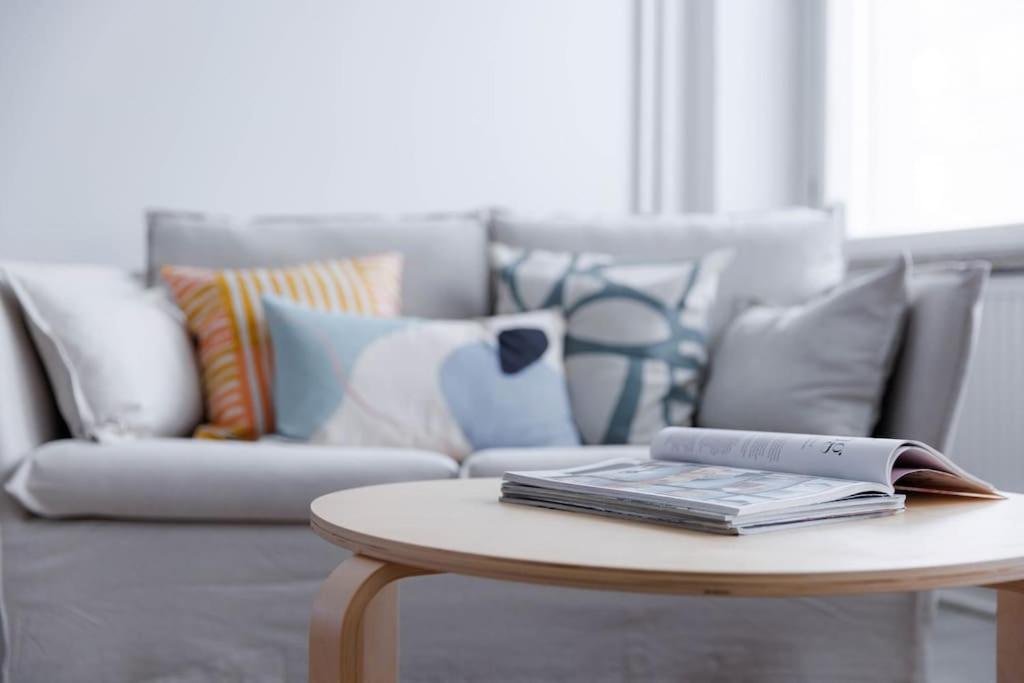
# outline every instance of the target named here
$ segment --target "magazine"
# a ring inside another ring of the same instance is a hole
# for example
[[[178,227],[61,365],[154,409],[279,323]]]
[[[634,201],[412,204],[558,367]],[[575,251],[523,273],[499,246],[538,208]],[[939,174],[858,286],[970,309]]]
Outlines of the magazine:
[[[692,428],[669,428],[661,431],[652,442],[650,459],[617,459],[563,470],[505,473],[503,480],[501,501],[506,502],[653,522],[724,534],[746,534],[791,527],[894,514],[904,510],[906,492],[929,493],[988,498],[1003,498],[992,485],[972,475],[930,446],[916,441],[862,437],[846,437]]]

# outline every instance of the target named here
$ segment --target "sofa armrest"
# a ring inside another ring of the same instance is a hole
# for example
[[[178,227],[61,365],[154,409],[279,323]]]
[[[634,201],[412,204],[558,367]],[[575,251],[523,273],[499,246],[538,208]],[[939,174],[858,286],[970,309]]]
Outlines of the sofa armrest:
[[[904,339],[883,402],[881,418],[875,430],[875,436],[920,440],[948,453],[957,422],[968,372],[979,328],[983,292],[991,270],[988,263],[975,261],[933,264],[917,267],[911,280],[911,302]]]
[[[16,466],[32,449],[45,442],[58,438],[64,434],[65,428],[57,410],[46,375],[24,322],[20,306],[7,280],[6,273],[0,267],[0,476],[7,479]]]

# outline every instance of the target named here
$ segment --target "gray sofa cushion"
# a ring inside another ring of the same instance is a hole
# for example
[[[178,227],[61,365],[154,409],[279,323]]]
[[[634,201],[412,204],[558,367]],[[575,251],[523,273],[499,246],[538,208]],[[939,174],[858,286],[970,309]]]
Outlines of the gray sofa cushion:
[[[909,263],[902,256],[887,268],[861,276],[802,305],[786,307],[756,306],[742,313],[725,330],[713,357],[696,424],[703,427],[869,437],[878,420],[878,411],[902,333],[908,302]]]
[[[491,239],[511,246],[553,250],[601,252],[625,259],[690,260],[722,247],[735,248],[735,257],[723,274],[711,320],[711,339],[715,340],[721,330],[741,306],[751,301],[783,305],[801,302],[839,283],[845,272],[842,223],[839,212],[795,208],[774,211],[727,214],[692,214],[657,216],[585,217],[533,217],[497,212],[492,219]]]
[[[981,299],[991,266],[983,261],[916,266],[910,285],[910,307],[904,339],[884,400],[875,435],[921,440],[943,451],[949,449],[960,408],[964,384],[978,331],[981,312]]]
[[[396,250],[404,255],[402,310],[404,314],[438,318],[462,318],[486,315],[488,307],[487,290],[487,225],[483,214],[456,214],[388,217],[380,216],[288,216],[259,218],[245,224],[237,223],[226,217],[196,213],[155,211],[148,213],[148,277],[152,283],[163,265],[183,265],[224,268],[288,265],[317,259],[359,256]]]
[[[469,478],[486,477],[501,477],[506,471],[515,470],[529,471],[534,470],[557,469],[587,465],[615,458],[649,458],[649,448],[645,446],[614,445],[616,446],[584,446],[574,447],[485,449],[474,453],[462,463],[460,476]]]
[[[75,440],[58,440],[41,446],[23,462],[5,488],[33,513],[47,517],[98,517],[128,519],[307,522],[310,502],[318,496],[340,489],[392,482],[450,478],[457,475],[458,465],[445,455],[409,449],[333,448],[271,440],[253,443],[179,439],[151,439],[104,444]]]

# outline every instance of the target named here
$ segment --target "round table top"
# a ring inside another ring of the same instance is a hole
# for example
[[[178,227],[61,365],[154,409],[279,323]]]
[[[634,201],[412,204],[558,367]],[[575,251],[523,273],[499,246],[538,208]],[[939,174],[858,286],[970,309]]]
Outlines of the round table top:
[[[311,504],[313,530],[331,542],[366,556],[423,569],[546,584],[647,592],[720,595],[783,596],[898,591],[1000,583],[1024,579],[1024,495],[1010,494],[1007,500],[983,500],[944,496],[909,496],[906,512],[892,516],[785,530],[750,536],[723,536],[642,523],[499,503],[499,479],[461,479],[380,485],[337,492],[320,497]]]

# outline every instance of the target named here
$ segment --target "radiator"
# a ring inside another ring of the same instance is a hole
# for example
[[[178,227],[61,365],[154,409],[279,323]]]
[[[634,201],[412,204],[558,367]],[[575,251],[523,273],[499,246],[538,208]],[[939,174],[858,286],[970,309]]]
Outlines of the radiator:
[[[1024,402],[1024,273],[997,274],[992,276],[984,298],[980,332],[975,354],[969,373],[960,420],[949,455],[968,470],[1006,490],[1024,492],[1024,413],[1021,409]]]

